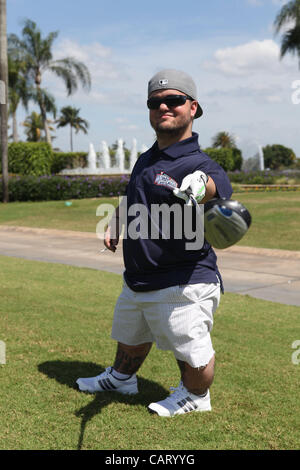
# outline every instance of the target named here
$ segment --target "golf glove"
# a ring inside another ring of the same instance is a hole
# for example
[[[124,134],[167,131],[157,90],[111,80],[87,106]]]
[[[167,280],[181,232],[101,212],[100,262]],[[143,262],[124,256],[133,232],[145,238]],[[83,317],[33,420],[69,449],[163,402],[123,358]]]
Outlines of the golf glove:
[[[188,205],[191,205],[192,203],[189,197],[185,191],[189,188],[198,204],[204,198],[206,191],[206,185],[208,180],[208,176],[203,172],[198,170],[193,173],[188,175],[183,178],[180,188],[176,188],[173,190],[173,194],[178,197],[184,199]]]

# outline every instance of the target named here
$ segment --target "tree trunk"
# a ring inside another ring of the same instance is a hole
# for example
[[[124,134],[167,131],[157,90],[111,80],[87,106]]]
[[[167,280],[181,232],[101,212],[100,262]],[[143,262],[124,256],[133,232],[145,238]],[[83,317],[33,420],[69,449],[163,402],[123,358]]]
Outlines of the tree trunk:
[[[3,198],[3,203],[9,202],[8,179],[8,143],[7,120],[7,108],[8,94],[7,90],[8,86],[8,74],[7,51],[6,15],[6,0],[0,0],[0,110],[1,128],[0,132],[1,142],[2,164],[2,176]]]
[[[40,88],[38,84],[37,85],[37,91],[38,101],[42,118],[46,138],[46,142],[52,147],[51,138],[49,127],[48,125],[46,111],[42,96],[41,95]]]
[[[72,127],[70,124],[70,142],[71,152],[73,152],[73,138],[72,131]]]
[[[47,143],[52,147],[51,136],[47,120],[46,116],[46,112],[45,114],[45,119],[43,116],[44,126],[44,127],[46,138]]]
[[[13,126],[13,142],[18,142],[18,138],[17,123],[16,111],[15,110],[12,114]]]

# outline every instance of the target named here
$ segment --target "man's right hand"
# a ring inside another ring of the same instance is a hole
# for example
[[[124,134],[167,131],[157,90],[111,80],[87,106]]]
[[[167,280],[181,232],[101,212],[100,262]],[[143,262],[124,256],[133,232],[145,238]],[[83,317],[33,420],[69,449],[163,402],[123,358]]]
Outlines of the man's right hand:
[[[119,238],[118,221],[112,231],[112,227],[110,224],[104,234],[104,244],[107,249],[113,252],[115,252],[117,248],[117,246],[119,242]]]
[[[176,188],[173,190],[173,194],[178,197],[184,199],[188,205],[191,205],[191,201],[190,201],[188,196],[185,191],[189,188],[197,203],[200,203],[205,196],[206,192],[206,185],[208,181],[208,177],[203,171],[198,170],[193,173],[186,175],[183,179],[180,188]]]

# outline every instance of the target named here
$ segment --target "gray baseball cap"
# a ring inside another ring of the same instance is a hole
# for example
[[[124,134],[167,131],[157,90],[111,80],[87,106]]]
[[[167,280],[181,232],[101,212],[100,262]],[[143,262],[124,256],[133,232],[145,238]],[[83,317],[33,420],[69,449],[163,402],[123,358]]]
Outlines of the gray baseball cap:
[[[159,90],[168,89],[172,89],[180,91],[184,93],[192,98],[196,101],[198,101],[197,96],[197,90],[196,85],[193,79],[187,74],[185,72],[173,69],[166,69],[157,73],[152,77],[148,83],[148,99],[152,92]],[[204,113],[201,107],[198,102],[198,107],[195,116],[195,119],[199,117]]]

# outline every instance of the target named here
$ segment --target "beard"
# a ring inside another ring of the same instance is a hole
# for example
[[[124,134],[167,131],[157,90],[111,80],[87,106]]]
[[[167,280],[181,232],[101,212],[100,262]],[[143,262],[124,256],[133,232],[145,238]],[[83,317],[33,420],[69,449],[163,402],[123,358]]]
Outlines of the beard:
[[[190,126],[192,122],[190,116],[178,116],[170,122],[158,121],[150,118],[150,122],[152,127],[155,131],[158,137],[160,136],[166,136],[168,135],[173,137],[182,135]]]

